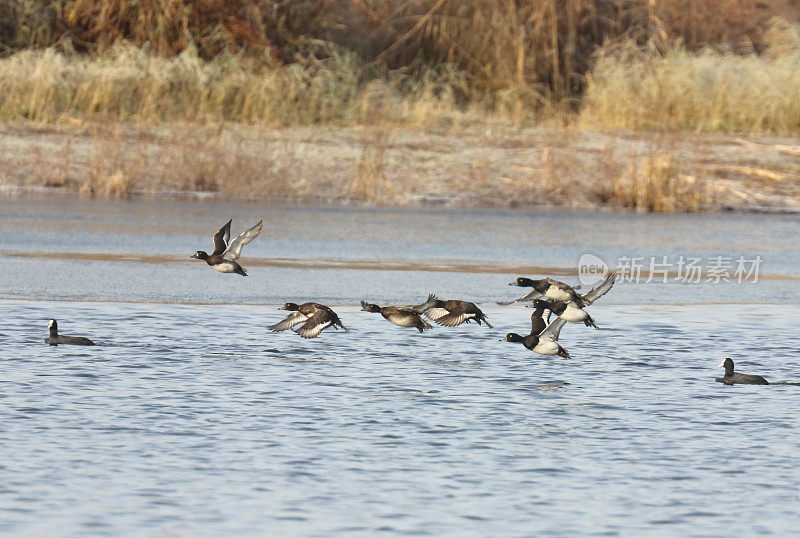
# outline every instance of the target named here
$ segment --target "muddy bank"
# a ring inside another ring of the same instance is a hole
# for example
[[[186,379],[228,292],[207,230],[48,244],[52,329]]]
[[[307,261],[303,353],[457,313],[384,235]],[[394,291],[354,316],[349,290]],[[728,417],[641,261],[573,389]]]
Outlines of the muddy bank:
[[[183,196],[274,202],[403,206],[410,207],[437,204],[453,207],[529,207],[542,206],[594,210],[603,208],[648,211],[715,211],[725,209],[772,211],[800,210],[800,145],[792,138],[697,134],[613,133],[557,128],[523,129],[477,127],[420,131],[394,127],[292,127],[272,130],[224,124],[215,128],[188,126],[143,129],[117,124],[83,124],[76,120],[75,125],[57,128],[0,124],[0,195],[12,196],[31,191],[62,192],[84,197],[109,198]]]

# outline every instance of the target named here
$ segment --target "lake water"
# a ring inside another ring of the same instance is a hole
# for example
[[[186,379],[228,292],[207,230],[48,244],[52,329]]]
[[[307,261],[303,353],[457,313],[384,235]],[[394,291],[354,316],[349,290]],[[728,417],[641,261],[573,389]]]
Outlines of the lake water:
[[[536,535],[796,535],[800,519],[798,386],[726,386],[714,382],[721,358],[733,356],[738,371],[760,374],[772,381],[799,381],[800,223],[795,217],[773,215],[653,216],[535,212],[289,208],[203,203],[86,202],[38,198],[0,201],[0,351],[0,533],[19,535],[236,535],[371,536],[376,534],[513,536]],[[620,282],[590,310],[601,331],[569,323],[560,336],[572,359],[542,357],[501,339],[506,332],[529,330],[529,308],[495,305],[524,291],[507,285],[515,276],[568,273],[586,251],[612,262],[622,257],[762,257],[758,283]],[[362,299],[403,304],[422,301],[428,292],[480,302],[495,329],[472,325],[419,332],[395,326],[355,305]],[[264,217],[263,235],[245,248],[242,262],[251,276],[223,275],[187,258],[197,249],[211,249],[211,235],[231,216],[234,234]],[[326,331],[314,341],[265,329],[283,316],[277,304],[311,299],[332,304],[351,332]],[[49,317],[58,319],[62,334],[93,337],[98,347],[44,345]]]

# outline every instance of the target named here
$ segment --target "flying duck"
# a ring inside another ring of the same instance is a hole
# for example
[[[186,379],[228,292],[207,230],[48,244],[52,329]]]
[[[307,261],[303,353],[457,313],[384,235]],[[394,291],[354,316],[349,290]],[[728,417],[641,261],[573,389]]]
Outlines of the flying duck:
[[[387,320],[396,325],[404,327],[416,327],[420,333],[425,330],[434,327],[421,318],[419,313],[414,311],[412,307],[401,307],[393,306],[381,307],[376,304],[371,304],[361,300],[362,311],[366,311],[375,313],[379,313]]]
[[[745,374],[734,372],[734,361],[730,358],[726,358],[717,366],[726,368],[724,376],[716,379],[716,381],[729,385],[738,384],[749,384],[766,385],[770,384],[766,379],[760,376]]]
[[[214,269],[223,273],[235,273],[243,276],[247,276],[246,271],[235,261],[240,257],[243,246],[251,242],[254,238],[258,236],[262,228],[262,221],[260,221],[254,226],[248,230],[240,234],[229,243],[231,222],[232,224],[232,218],[214,235],[214,251],[210,256],[204,251],[198,251],[190,258],[203,260]]]
[[[313,338],[319,335],[322,330],[330,326],[336,329],[341,328],[346,331],[350,331],[341,322],[337,314],[330,307],[317,303],[309,302],[298,305],[299,304],[288,302],[280,309],[292,311],[285,319],[269,327],[272,331],[279,332],[291,328],[300,323],[305,323],[294,331],[304,338]]]
[[[598,328],[594,321],[589,314],[574,301],[563,302],[552,299],[538,299],[534,301],[534,306],[537,308],[549,309],[559,317],[571,322],[583,322],[587,326]],[[609,291],[615,282],[616,277],[616,273],[610,273],[602,283],[585,294],[580,296],[585,306],[589,306]]]
[[[578,307],[582,308],[584,306],[582,298],[575,290],[575,288],[564,283],[550,278],[535,280],[523,277],[519,277],[514,281],[508,284],[509,286],[532,287],[532,291],[515,300],[506,302],[497,302],[501,305],[507,305],[521,301],[532,300],[542,296],[565,302],[574,301]]]
[[[516,333],[508,333],[503,341],[523,343],[522,344],[528,349],[536,353],[544,355],[557,355],[568,359],[570,356],[566,349],[559,345],[558,339],[561,328],[567,323],[563,318],[558,317],[547,325],[544,329],[538,332],[542,324],[543,319],[541,314],[537,315],[538,309],[531,315],[532,329],[531,334],[524,337]]]
[[[427,317],[440,325],[454,327],[466,322],[476,321],[480,325],[483,321],[489,329],[493,327],[486,318],[484,314],[474,303],[458,300],[440,300],[434,294],[430,294],[425,303],[417,305],[411,307],[415,312],[420,314],[424,313]]]
[[[45,339],[45,342],[52,346],[55,346],[60,344],[71,345],[82,345],[91,346],[95,345],[93,341],[87,338],[83,337],[62,336],[58,334],[58,327],[56,319],[49,319],[49,337]]]

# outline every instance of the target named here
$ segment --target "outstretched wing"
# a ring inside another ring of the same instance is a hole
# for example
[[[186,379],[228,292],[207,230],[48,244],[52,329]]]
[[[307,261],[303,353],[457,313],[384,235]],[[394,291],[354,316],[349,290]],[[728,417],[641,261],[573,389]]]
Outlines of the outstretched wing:
[[[213,254],[218,255],[223,253],[227,247],[228,242],[230,237],[230,229],[232,220],[231,218],[214,236],[214,250]]]
[[[283,331],[292,327],[300,323],[309,319],[306,315],[298,311],[296,311],[288,315],[283,321],[268,327],[272,330],[278,332]]]
[[[498,305],[505,306],[518,302],[522,301],[533,300],[537,298],[542,296],[543,294],[539,292],[534,289],[533,290],[518,298],[511,301],[503,302],[497,302]]]
[[[587,306],[590,305],[609,291],[615,282],[616,277],[616,273],[610,273],[600,285],[594,288],[582,296],[584,302]]]
[[[552,311],[546,308],[541,315],[537,315],[535,311],[531,314],[531,319],[532,327],[531,334],[538,335],[544,330],[549,322],[551,315]]]
[[[308,321],[295,331],[299,335],[304,338],[313,338],[319,335],[322,330],[331,325],[333,318],[327,311],[321,309],[308,319]]]
[[[258,236],[262,228],[262,221],[260,221],[250,229],[240,234],[229,243],[222,255],[223,258],[228,260],[235,261],[240,257],[243,246],[251,242],[254,238]]]
[[[450,312],[444,308],[435,307],[425,311],[425,315],[430,319],[436,321],[450,314]]]
[[[404,307],[410,309],[419,314],[425,313],[436,305],[440,300],[433,294],[429,294],[426,301],[422,303],[415,305],[408,305]]]
[[[554,342],[558,342],[559,335],[561,328],[568,322],[562,318],[558,317],[552,322],[539,334],[539,341],[549,340]]]
[[[476,316],[474,314],[461,312],[461,313],[456,312],[452,312],[438,318],[432,318],[437,324],[447,326],[454,327],[459,325],[470,319],[472,319]]]

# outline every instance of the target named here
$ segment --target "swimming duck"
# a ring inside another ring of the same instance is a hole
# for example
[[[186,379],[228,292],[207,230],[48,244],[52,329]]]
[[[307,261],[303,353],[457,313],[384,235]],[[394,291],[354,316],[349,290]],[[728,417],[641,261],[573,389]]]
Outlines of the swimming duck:
[[[576,288],[551,278],[547,278],[535,280],[523,277],[519,277],[509,284],[510,286],[529,287],[533,287],[532,291],[515,300],[506,302],[497,302],[501,305],[508,305],[516,302],[530,300],[543,296],[560,301],[568,302],[573,300],[581,309],[584,305],[581,297],[575,290]]]
[[[57,322],[55,319],[49,320],[49,330],[50,336],[44,341],[53,347],[60,344],[71,345],[82,345],[91,346],[95,345],[94,342],[87,338],[83,337],[62,336],[58,334],[58,327]]]
[[[770,384],[766,379],[760,376],[738,373],[734,372],[734,361],[730,358],[726,358],[717,366],[726,368],[724,376],[716,379],[717,382],[719,382],[730,385],[737,384],[751,384],[766,385]]]
[[[262,221],[260,221],[254,226],[248,230],[240,234],[229,243],[231,222],[232,224],[232,218],[214,235],[214,251],[210,256],[204,251],[198,251],[190,258],[203,260],[214,269],[223,273],[235,273],[243,276],[247,276],[246,271],[235,261],[240,257],[242,248],[258,236],[262,228]]]
[[[375,313],[379,313],[387,320],[396,325],[404,327],[416,327],[420,333],[425,330],[434,327],[421,318],[419,313],[414,311],[412,307],[401,307],[393,306],[381,307],[375,304],[366,303],[365,301],[361,301],[362,310]]]
[[[558,343],[558,339],[561,328],[567,323],[563,318],[558,317],[550,323],[541,331],[537,332],[541,326],[543,320],[540,313],[537,317],[537,310],[531,315],[532,329],[531,334],[524,337],[516,333],[508,333],[503,341],[522,343],[527,349],[543,355],[557,355],[566,358],[570,357],[569,352]]]
[[[330,307],[317,303],[309,302],[298,305],[290,302],[283,305],[282,310],[292,311],[293,312],[280,322],[270,326],[269,329],[278,332],[291,328],[300,323],[306,322],[294,332],[305,338],[313,338],[319,335],[322,330],[330,326],[336,329],[341,328],[346,331],[350,331],[341,322],[337,314]]]
[[[594,321],[589,314],[574,301],[563,302],[552,299],[538,299],[534,301],[534,307],[539,308],[548,309],[558,316],[570,322],[583,322],[587,326],[598,328]],[[585,306],[589,306],[609,291],[615,282],[616,277],[616,273],[610,273],[602,283],[585,294],[580,296]]]
[[[419,305],[412,306],[411,309],[418,313],[424,313],[428,318],[441,325],[454,327],[466,322],[476,321],[480,325],[483,321],[489,329],[493,327],[486,318],[484,314],[474,303],[458,300],[440,300],[434,294],[430,294],[426,302]]]

